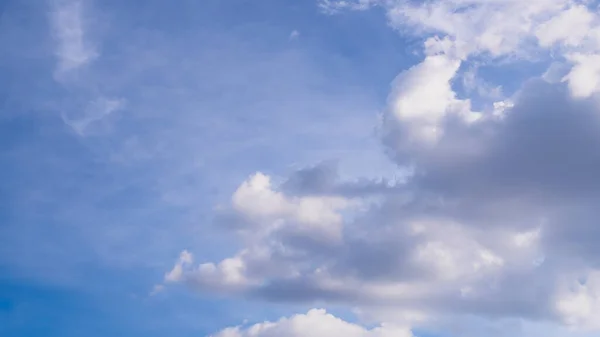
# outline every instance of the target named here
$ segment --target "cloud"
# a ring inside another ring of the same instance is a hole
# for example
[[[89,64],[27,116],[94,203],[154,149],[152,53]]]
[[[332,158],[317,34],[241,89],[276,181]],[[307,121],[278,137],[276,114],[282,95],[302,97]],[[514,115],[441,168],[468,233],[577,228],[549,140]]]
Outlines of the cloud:
[[[563,80],[568,82],[570,90],[574,97],[583,98],[588,97],[600,90],[600,66],[598,66],[598,62],[600,59],[600,55],[575,53],[567,55],[567,59],[573,63],[574,65],[569,74],[564,77]]]
[[[269,177],[259,172],[252,176],[237,189],[232,197],[232,205],[235,211],[241,214],[251,222],[261,224],[265,222],[274,221],[273,230],[277,230],[283,225],[279,220],[288,219],[292,222],[298,231],[305,231],[332,240],[340,239],[340,226],[342,219],[338,211],[346,209],[352,205],[352,201],[338,197],[312,197],[308,196],[297,198],[289,198],[279,192],[273,190]]]
[[[341,10],[351,9],[354,10],[365,10],[367,9],[376,2],[372,0],[360,0],[352,1],[340,0],[342,1],[334,0],[319,0],[318,3],[320,9],[326,13],[333,14],[338,12]]]
[[[575,4],[560,12],[558,15],[554,16],[549,20],[541,24],[536,28],[535,33],[540,45],[544,47],[548,47],[560,43],[573,47],[579,45],[588,35],[594,20],[594,14],[591,13],[586,6]]]
[[[85,105],[82,111],[79,111],[75,108],[73,113],[69,114],[63,112],[61,116],[64,123],[71,127],[79,136],[84,136],[88,135],[91,127],[100,122],[112,114],[122,109],[125,105],[125,101],[122,99],[107,98],[101,96],[94,99]]]
[[[178,259],[172,270],[165,274],[165,282],[173,282],[180,281],[183,276],[183,268],[190,265],[193,261],[193,255],[186,250],[185,250],[180,253],[180,255]]]
[[[436,142],[442,136],[441,121],[449,114],[453,114],[468,121],[473,121],[479,118],[477,113],[471,111],[469,101],[457,99],[450,82],[456,75],[461,64],[461,60],[442,54],[427,56],[424,61],[399,75],[392,84],[393,90],[389,98],[388,104],[390,116],[400,122],[405,131],[403,135],[406,139],[406,144],[429,145]]]
[[[327,1],[327,8],[361,9],[381,5],[386,11],[389,22],[404,34],[430,38],[426,41],[426,50],[443,50],[445,54],[465,60],[476,57],[488,60],[539,60],[550,48],[556,57],[568,60],[574,67],[570,75],[563,79],[569,83],[573,95],[579,97],[588,97],[598,91],[596,83],[600,75],[593,59],[600,50],[600,21],[594,9],[594,2],[581,0],[550,0],[528,1],[498,0],[493,1],[481,0],[460,0],[415,2],[400,0],[390,1]]]
[[[154,296],[164,291],[165,287],[164,285],[158,284],[159,285],[154,285],[149,295],[152,296]]]
[[[453,317],[476,316],[491,319],[518,317],[533,321],[542,319],[583,329],[597,329],[594,319],[599,301],[595,294],[598,253],[593,241],[599,237],[593,221],[600,189],[595,176],[600,163],[594,149],[600,146],[598,108],[594,100],[583,101],[572,98],[566,86],[537,80],[526,85],[501,119],[491,116],[475,123],[458,119],[443,123],[445,131],[437,143],[412,154],[416,173],[400,185],[382,185],[351,196],[358,208],[346,208],[352,204],[339,193],[337,203],[328,199],[335,186],[351,186],[351,182],[339,183],[333,173],[320,172],[318,168],[300,171],[278,187],[271,184],[268,176],[258,173],[240,185],[232,197],[230,210],[238,219],[233,228],[243,247],[238,253],[217,263],[205,263],[182,270],[174,268],[178,277],[197,289],[273,301],[313,303],[319,301],[386,310],[415,312],[419,320],[407,322],[417,327],[434,326]],[[589,280],[583,285],[572,287],[582,278]],[[309,196],[294,196],[298,190]]]
[[[240,177],[229,198],[217,210],[215,226],[228,236],[228,245],[210,242],[183,252],[153,291],[161,291],[166,284],[182,283],[207,293],[269,301],[352,306],[378,321],[399,323],[408,327],[433,328],[474,316],[486,322],[507,320],[544,321],[578,329],[597,329],[598,232],[595,225],[598,195],[597,106],[598,79],[597,16],[591,6],[579,1],[450,0],[446,1],[321,1],[322,8],[330,13],[378,6],[399,33],[422,40],[421,60],[400,72],[392,83],[382,120],[383,145],[399,171],[410,172],[400,179],[342,176],[333,165],[315,165],[281,178],[276,172],[289,162],[318,161],[348,149],[363,166],[374,171],[371,162],[359,152],[366,118],[352,119],[353,112],[365,110],[354,91],[339,93],[320,90],[340,86],[312,75],[323,69],[307,64],[298,53],[239,50],[243,40],[199,43],[146,35],[127,50],[139,50],[122,63],[123,55],[115,54],[114,76],[88,78],[94,87],[129,90],[127,102],[135,110],[115,127],[115,136],[85,141],[98,157],[107,154],[129,170],[114,187],[87,188],[98,202],[131,186],[124,181],[161,196],[127,208],[141,210],[148,221],[176,223],[186,215],[190,224],[207,223],[197,208],[208,198],[199,190],[228,191],[231,176]],[[51,17],[57,42],[58,72],[81,71],[100,55],[89,39],[85,2],[57,2]],[[126,102],[113,93],[99,95],[83,94],[77,109],[65,109],[64,120],[79,136],[91,135],[116,118]],[[542,80],[525,81],[517,91],[492,92],[523,61],[557,62]],[[303,330],[295,331],[296,318],[230,330],[230,334],[311,334]],[[181,227],[164,229],[165,235],[189,248],[196,231]],[[139,233],[126,226],[110,232],[117,239]],[[114,245],[94,242],[99,252],[112,256]],[[378,335],[354,324],[355,335]],[[183,78],[193,85],[182,89],[172,78]],[[217,118],[226,113],[236,114],[226,124]],[[140,223],[126,214],[118,223]],[[315,320],[332,321],[323,311]],[[97,226],[89,226],[88,238],[96,233]],[[489,76],[490,67],[496,67],[496,76]],[[299,144],[308,144],[305,152],[298,150]],[[177,231],[187,237],[173,239]],[[212,65],[195,71],[199,64]],[[104,178],[113,179],[113,169]]]
[[[383,117],[383,144],[400,170],[409,167],[411,174],[401,181],[341,180],[332,166],[323,165],[302,169],[278,185],[264,173],[256,173],[236,188],[219,224],[236,237],[241,247],[237,253],[218,262],[206,262],[183,271],[184,279],[196,289],[270,301],[343,304],[358,308],[382,319],[396,312],[412,314],[394,321],[425,329],[473,317],[486,321],[519,319],[528,322],[547,321],[558,332],[565,327],[583,331],[597,331],[599,252],[597,246],[600,234],[595,224],[600,192],[597,176],[600,160],[596,150],[600,145],[600,106],[597,99],[599,76],[596,67],[596,16],[584,2],[562,0],[518,1],[451,0],[441,1],[320,2],[329,9],[364,9],[375,5],[385,8],[389,22],[402,32],[423,38],[423,60],[400,73],[393,82]],[[510,97],[485,96],[487,107],[474,112],[468,92],[461,98],[454,84],[464,67],[474,60],[484,64],[533,60],[535,52],[553,47],[560,52],[559,62],[567,62],[569,70],[555,68],[529,79]],[[246,329],[234,328],[221,332],[226,336],[245,336],[272,329],[281,323],[267,323]],[[525,330],[503,328],[499,335],[525,335]],[[577,20],[569,35],[555,25]]]
[[[75,70],[86,65],[97,57],[98,53],[95,48],[87,38],[86,25],[84,18],[85,3],[78,0],[55,0],[51,2],[52,8],[50,14],[53,35],[56,40],[56,53],[58,60],[58,67],[57,71],[61,73]]]
[[[584,326],[592,330],[600,330],[600,324],[596,318],[600,313],[600,272],[596,270],[588,273],[584,279],[572,280],[564,285],[558,297],[557,309],[563,316],[567,324],[574,326]]]
[[[465,57],[476,54],[487,53],[493,57],[497,57],[509,54],[516,54],[522,56],[523,48],[526,52],[529,43],[528,38],[535,34],[537,28],[543,23],[545,18],[553,17],[561,13],[571,0],[548,0],[525,2],[509,0],[488,1],[482,0],[472,0],[464,1],[460,0],[416,2],[410,2],[400,1],[378,2],[383,6],[387,8],[390,22],[399,28],[407,29],[411,27],[415,29],[417,33],[432,33],[443,34],[453,41],[459,55]],[[548,31],[548,39],[553,39],[555,31]]]
[[[267,322],[255,324],[246,328],[236,327],[224,329],[211,337],[272,337],[276,336],[281,337],[302,337],[306,336],[317,337],[343,336],[354,337],[411,337],[413,336],[409,329],[385,325],[380,326],[369,330],[355,324],[347,322],[328,313],[322,309],[313,309],[304,314],[300,314],[287,318],[282,318],[275,322]]]

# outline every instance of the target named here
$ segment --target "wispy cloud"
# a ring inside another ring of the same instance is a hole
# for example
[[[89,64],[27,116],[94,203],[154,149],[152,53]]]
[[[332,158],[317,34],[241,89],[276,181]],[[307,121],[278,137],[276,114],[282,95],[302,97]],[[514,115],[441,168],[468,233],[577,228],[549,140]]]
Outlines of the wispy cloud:
[[[56,41],[56,55],[58,59],[57,72],[63,72],[73,70],[85,65],[94,59],[98,54],[95,48],[87,39],[86,26],[84,20],[84,3],[77,0],[63,0],[61,1],[53,1],[50,15],[53,35]]]
[[[158,284],[156,285],[154,285],[154,286],[151,292],[150,292],[149,296],[154,296],[160,293],[164,290],[164,285]]]
[[[50,22],[55,43],[55,54],[57,58],[55,73],[55,80],[60,84],[73,90],[70,101],[87,102],[83,104],[77,103],[73,109],[72,104],[68,104],[60,109],[62,121],[80,136],[86,136],[90,134],[90,127],[96,124],[123,107],[125,101],[119,98],[105,96],[98,88],[99,82],[96,74],[78,72],[84,67],[88,66],[100,57],[95,45],[89,37],[90,21],[94,19],[90,12],[90,4],[85,0],[51,0]],[[77,81],[64,81],[68,78],[72,79],[77,78]],[[75,78],[71,76],[77,74]]]
[[[100,121],[115,112],[123,108],[125,101],[121,99],[108,98],[104,97],[100,97],[90,101],[77,118],[64,113],[61,116],[65,124],[69,125],[79,136],[85,136],[91,125]]]

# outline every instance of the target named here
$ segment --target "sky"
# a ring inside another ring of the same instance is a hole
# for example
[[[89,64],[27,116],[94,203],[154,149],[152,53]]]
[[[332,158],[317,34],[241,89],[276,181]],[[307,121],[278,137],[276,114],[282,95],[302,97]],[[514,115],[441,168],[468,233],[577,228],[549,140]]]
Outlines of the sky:
[[[600,23],[597,0],[150,0],[142,2],[107,0],[3,0],[0,9],[0,336],[20,336],[385,337],[584,337],[600,334],[600,220]]]

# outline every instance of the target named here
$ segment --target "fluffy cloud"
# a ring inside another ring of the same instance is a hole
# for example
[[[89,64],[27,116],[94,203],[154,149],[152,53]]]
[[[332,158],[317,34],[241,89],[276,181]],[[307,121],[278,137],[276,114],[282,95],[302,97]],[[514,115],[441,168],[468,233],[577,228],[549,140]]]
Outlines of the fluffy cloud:
[[[567,55],[567,59],[571,61],[574,65],[569,74],[564,77],[564,80],[568,81],[569,87],[574,97],[584,98],[592,95],[600,90],[600,67],[598,61],[600,61],[600,55],[596,54],[586,54],[576,53]]]
[[[506,0],[460,0],[415,2],[402,0],[374,1],[327,1],[320,3],[323,7],[332,9],[339,8],[363,9],[373,6],[380,6],[385,8],[390,23],[403,33],[421,36],[442,37],[429,40],[426,50],[440,50],[464,60],[473,57],[483,57],[487,59],[538,59],[541,51],[551,48],[553,57],[567,59],[574,67],[572,76],[565,77],[576,96],[588,97],[597,91],[596,84],[599,74],[592,59],[600,50],[600,21],[594,6],[598,5],[593,1],[581,0],[544,0],[528,1]]]
[[[165,277],[166,282],[180,281],[184,280],[197,286],[224,292],[236,291],[246,292],[257,291],[265,286],[266,279],[294,279],[302,275],[302,271],[306,269],[299,265],[289,263],[288,259],[300,259],[305,250],[311,251],[313,248],[332,249],[342,244],[342,236],[343,210],[348,211],[358,205],[350,199],[338,196],[314,196],[290,197],[272,189],[270,178],[262,173],[257,173],[239,186],[233,195],[230,208],[224,211],[224,225],[236,232],[240,238],[248,245],[235,256],[223,260],[218,263],[204,263],[195,268],[190,265],[193,259],[190,253],[184,251],[173,268]],[[298,249],[290,248],[297,245]]]
[[[232,197],[232,205],[234,210],[245,217],[249,221],[264,228],[266,232],[278,231],[286,228],[294,231],[298,234],[302,233],[313,235],[316,240],[318,236],[334,241],[341,240],[341,229],[342,217],[338,210],[346,209],[353,204],[350,200],[338,197],[311,197],[289,198],[277,191],[273,190],[269,177],[259,172],[252,176],[237,189]]]
[[[70,90],[71,96],[77,98],[63,102],[59,108],[63,122],[82,138],[98,132],[97,129],[107,129],[110,123],[103,123],[116,112],[123,109],[126,100],[116,97],[109,97],[102,94],[98,84],[83,70],[88,68],[100,55],[90,36],[91,21],[90,17],[91,7],[91,2],[79,0],[51,0],[49,17],[55,44],[55,52],[57,59],[55,75],[55,80],[66,88]]]
[[[478,116],[470,111],[470,105],[468,101],[462,101],[457,99],[450,82],[457,72],[461,64],[460,60],[451,58],[444,54],[427,56],[423,62],[404,72],[396,78],[393,85],[394,89],[389,102],[391,113],[402,125],[409,126],[406,130],[408,141],[412,143],[431,143],[437,141],[444,131],[440,129],[440,123],[448,113],[455,113],[469,120],[476,120]]]
[[[597,295],[598,253],[595,242],[599,237],[594,215],[600,191],[596,176],[600,161],[595,149],[600,146],[598,106],[595,100],[578,100],[571,97],[567,86],[536,80],[525,86],[501,119],[490,117],[473,123],[459,119],[442,122],[445,131],[437,143],[422,149],[411,157],[416,172],[403,184],[362,183],[354,190],[347,187],[353,183],[339,181],[329,166],[302,170],[278,186],[273,186],[268,177],[260,173],[252,176],[234,192],[226,223],[238,236],[243,247],[236,255],[216,263],[205,263],[180,270],[178,263],[169,275],[181,276],[195,288],[274,301],[341,303],[384,313],[389,310],[412,313],[394,321],[419,327],[456,317],[474,315],[490,319],[516,317],[532,320],[542,319],[582,329],[598,329],[595,322],[600,300]],[[228,333],[249,334],[233,329]]]
[[[212,337],[302,337],[306,336],[319,337],[339,336],[356,337],[412,337],[412,333],[405,328],[385,325],[368,330],[358,325],[347,322],[332,315],[321,309],[313,309],[306,314],[302,314],[287,318],[283,318],[276,322],[267,322],[256,324],[246,328],[237,327],[224,329]]]
[[[600,81],[595,43],[598,19],[587,2],[563,0],[518,1],[510,0],[321,2],[326,9],[364,9],[378,4],[386,9],[390,22],[401,30],[411,28],[424,38],[424,60],[399,74],[393,82],[383,120],[383,140],[390,156],[402,170],[409,166],[412,173],[405,181],[341,181],[332,166],[324,165],[301,170],[280,184],[273,184],[270,177],[258,172],[240,185],[216,223],[238,236],[240,246],[238,253],[219,262],[206,262],[199,265],[178,262],[166,278],[184,281],[198,289],[273,301],[336,303],[350,305],[379,318],[394,316],[393,322],[422,329],[469,317],[503,320],[516,318],[529,322],[542,321],[579,330],[599,331],[596,317],[600,310],[597,212],[600,188],[597,177],[600,166],[600,106],[596,97]],[[513,58],[533,58],[534,51],[555,48],[570,69],[560,78],[556,69],[524,82],[517,94],[487,104],[493,108],[474,112],[469,98],[460,98],[452,85],[462,67],[474,58],[509,61]],[[224,330],[216,336],[257,336],[410,335],[409,331],[368,330],[340,321],[320,310],[277,322]],[[525,333],[505,328],[507,334]],[[573,31],[556,28],[567,24]]]
[[[570,47],[576,47],[588,36],[590,29],[595,19],[594,15],[590,12],[586,6],[580,5],[573,5],[566,10],[561,12],[547,21],[539,25],[535,31],[535,34],[538,39],[541,46],[548,47],[558,43],[562,43]]]
[[[419,33],[443,34],[455,41],[465,56],[473,54],[486,53],[495,56],[523,52],[518,49],[532,43],[531,36],[537,40],[537,44],[546,47],[560,42],[573,47],[589,36],[589,30],[594,27],[596,17],[593,13],[592,2],[575,0],[539,0],[526,2],[513,0],[459,0],[414,2],[399,0],[390,1],[371,1],[370,5],[380,5],[387,10],[390,21],[398,28],[417,28]]]

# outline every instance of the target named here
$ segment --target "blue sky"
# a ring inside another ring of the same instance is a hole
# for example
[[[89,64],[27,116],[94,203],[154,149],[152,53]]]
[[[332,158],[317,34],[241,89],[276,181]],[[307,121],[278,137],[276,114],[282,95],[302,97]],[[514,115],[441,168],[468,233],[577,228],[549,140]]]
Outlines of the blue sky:
[[[224,0],[135,2],[89,0],[7,1],[0,4],[0,303],[0,336],[120,336],[311,337],[348,336],[375,337],[584,336],[600,329],[593,316],[600,313],[600,273],[595,244],[599,239],[594,212],[598,200],[595,118],[600,87],[600,21],[593,1],[543,0],[526,4],[512,0],[388,1],[326,1]]]

